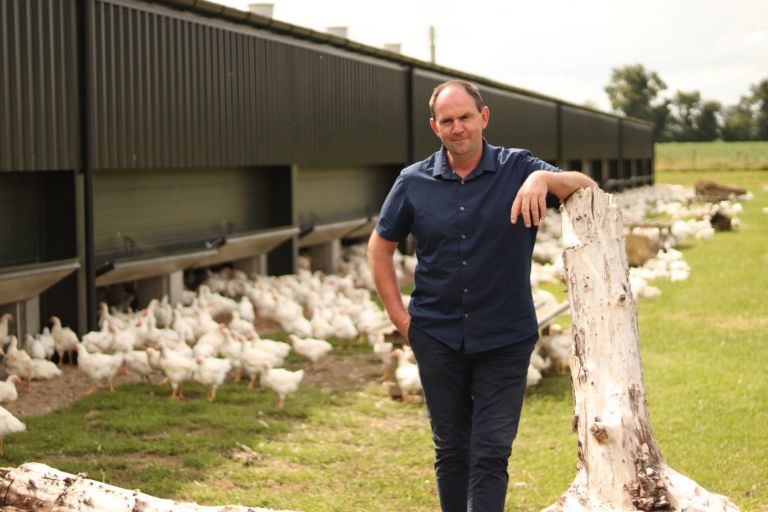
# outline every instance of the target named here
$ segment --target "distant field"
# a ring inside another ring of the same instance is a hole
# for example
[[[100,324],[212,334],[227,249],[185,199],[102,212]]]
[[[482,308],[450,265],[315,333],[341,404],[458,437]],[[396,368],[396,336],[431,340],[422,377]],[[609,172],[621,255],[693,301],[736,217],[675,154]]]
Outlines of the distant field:
[[[655,144],[656,160],[656,171],[683,170],[711,170],[715,169],[728,170],[749,170],[768,169],[768,141],[748,142],[730,142],[717,141],[713,142],[659,143]]]

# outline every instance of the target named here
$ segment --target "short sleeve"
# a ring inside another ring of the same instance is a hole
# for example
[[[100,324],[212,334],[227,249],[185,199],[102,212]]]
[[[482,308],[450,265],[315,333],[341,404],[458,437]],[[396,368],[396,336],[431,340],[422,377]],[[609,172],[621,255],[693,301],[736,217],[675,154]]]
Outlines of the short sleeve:
[[[406,188],[406,173],[402,172],[397,178],[383,204],[376,226],[376,230],[382,238],[395,242],[399,242],[405,238],[410,232],[413,221],[413,209],[408,201]]]
[[[553,172],[562,172],[562,169],[550,164],[547,162],[535,157],[528,152],[523,156],[525,168],[525,173],[526,177],[535,171],[542,170]],[[559,208],[560,204],[559,198],[554,194],[548,193],[546,199],[546,204],[547,208]]]

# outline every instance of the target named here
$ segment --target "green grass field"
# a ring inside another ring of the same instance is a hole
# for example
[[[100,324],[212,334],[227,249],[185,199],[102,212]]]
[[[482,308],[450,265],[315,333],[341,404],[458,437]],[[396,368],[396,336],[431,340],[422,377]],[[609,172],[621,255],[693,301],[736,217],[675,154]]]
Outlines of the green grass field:
[[[678,170],[693,171],[716,169],[721,170],[763,170],[768,169],[768,141],[732,142],[715,141],[701,143],[693,142],[679,143],[681,142],[659,143],[655,144],[656,162],[656,171],[662,171]]]
[[[122,386],[114,393],[102,392],[49,415],[27,418],[28,432],[6,437],[6,454],[0,457],[3,467],[31,461],[42,462],[72,473],[85,472],[92,478],[166,498],[212,504],[232,503],[304,511],[423,512],[436,510],[430,434],[424,406],[392,401],[370,374],[371,383],[358,388],[304,387],[289,398],[283,411],[272,408],[273,396],[265,391],[248,392],[244,385],[228,383],[220,389],[215,404],[202,401],[203,388],[189,386],[187,402],[171,402],[168,390],[145,385]],[[693,275],[685,282],[654,282],[664,294],[638,304],[639,328],[647,395],[653,431],[669,466],[693,479],[708,490],[731,497],[743,511],[767,511],[768,507],[768,307],[768,217],[761,210],[768,205],[768,173],[753,171],[658,173],[658,182],[691,184],[700,177],[747,187],[755,198],[745,203],[739,232],[719,233],[711,240],[682,248]],[[528,396],[510,464],[508,511],[536,511],[552,503],[568,486],[575,475],[576,437],[571,432],[572,407],[570,377],[549,375]],[[239,442],[249,446],[261,456],[248,467],[227,457]],[[366,357],[367,348],[348,350],[338,357]]]

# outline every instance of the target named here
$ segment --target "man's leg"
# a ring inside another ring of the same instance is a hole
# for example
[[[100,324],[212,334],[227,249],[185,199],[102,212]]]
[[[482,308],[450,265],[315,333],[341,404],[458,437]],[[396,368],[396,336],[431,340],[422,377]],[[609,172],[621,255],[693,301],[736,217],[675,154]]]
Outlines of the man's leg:
[[[454,351],[439,341],[415,328],[411,328],[409,336],[417,361],[432,429],[436,458],[435,463],[438,491],[443,512],[466,512],[469,471],[469,451],[472,409],[470,390],[470,378],[471,366],[463,352]]]
[[[537,336],[529,340],[478,354],[472,354],[474,360],[472,384],[472,393],[474,400],[473,425],[470,458],[469,501],[468,512],[503,512],[508,483],[507,467],[513,441],[516,435],[525,391],[527,369]]]

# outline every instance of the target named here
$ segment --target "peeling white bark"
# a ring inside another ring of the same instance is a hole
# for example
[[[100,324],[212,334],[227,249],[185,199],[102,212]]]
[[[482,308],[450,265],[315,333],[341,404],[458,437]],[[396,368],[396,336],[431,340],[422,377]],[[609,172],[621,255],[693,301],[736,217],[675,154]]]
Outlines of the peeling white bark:
[[[7,510],[72,512],[240,512],[277,512],[268,509],[235,505],[217,506],[202,506],[192,503],[184,503],[155,497],[133,490],[128,490],[88,479],[81,475],[70,474],[39,463],[28,463],[16,468],[0,468],[0,509]]]
[[[549,512],[637,510],[738,511],[737,507],[726,497],[708,492],[691,480],[668,467],[659,450],[651,431],[640,356],[636,309],[629,282],[621,209],[612,195],[592,188],[577,191],[562,206],[565,272],[573,323],[574,347],[570,365],[574,394],[574,428],[578,437],[578,466],[576,478],[559,500],[545,510]]]

